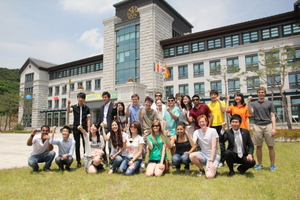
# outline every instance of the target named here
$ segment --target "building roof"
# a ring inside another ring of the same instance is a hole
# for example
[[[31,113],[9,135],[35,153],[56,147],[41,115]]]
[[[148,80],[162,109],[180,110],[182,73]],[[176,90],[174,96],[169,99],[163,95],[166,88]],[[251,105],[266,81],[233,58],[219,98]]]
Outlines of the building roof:
[[[33,58],[28,58],[19,71],[19,74],[21,74],[25,69],[29,63],[30,63],[36,67],[40,70],[48,71],[46,70],[48,69],[56,65],[56,64],[51,63],[43,61]]]

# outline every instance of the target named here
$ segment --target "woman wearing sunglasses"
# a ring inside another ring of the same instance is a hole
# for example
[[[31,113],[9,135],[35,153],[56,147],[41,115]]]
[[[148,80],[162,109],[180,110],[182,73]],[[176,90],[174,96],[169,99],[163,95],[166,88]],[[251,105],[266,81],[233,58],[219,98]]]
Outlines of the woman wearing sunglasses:
[[[168,137],[164,134],[163,133],[161,125],[159,121],[160,120],[154,120],[152,124],[151,134],[147,136],[148,142],[148,149],[150,150],[149,159],[148,165],[146,171],[146,176],[152,176],[154,175],[158,177],[162,175],[164,171],[165,167],[165,163],[161,163],[161,160],[163,160],[167,159],[164,149],[166,145],[169,149],[170,148],[169,141]]]
[[[124,173],[124,171],[126,175],[132,175],[137,172],[140,167],[140,165],[142,161],[142,152],[144,144],[144,141],[142,135],[142,131],[140,123],[136,121],[134,121],[130,124],[129,129],[129,133],[131,134],[126,137],[126,146],[127,156],[123,161],[117,171],[119,173]]]

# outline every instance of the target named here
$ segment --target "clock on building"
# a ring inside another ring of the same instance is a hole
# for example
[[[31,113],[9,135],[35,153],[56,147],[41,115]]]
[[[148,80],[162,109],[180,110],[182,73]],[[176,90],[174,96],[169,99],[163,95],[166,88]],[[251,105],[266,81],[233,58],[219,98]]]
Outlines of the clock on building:
[[[137,6],[133,6],[129,8],[127,12],[127,17],[130,19],[132,19],[138,16],[139,13],[138,10]]]

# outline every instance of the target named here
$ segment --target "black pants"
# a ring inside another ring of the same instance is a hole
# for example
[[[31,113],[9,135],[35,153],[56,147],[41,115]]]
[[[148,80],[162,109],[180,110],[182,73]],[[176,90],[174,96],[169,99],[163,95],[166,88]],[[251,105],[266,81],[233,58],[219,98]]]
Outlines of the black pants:
[[[77,162],[81,162],[80,151],[80,138],[81,136],[83,145],[84,151],[85,154],[85,143],[83,135],[80,130],[77,129],[77,126],[73,128],[73,132],[75,143],[76,141],[75,145],[75,149],[76,159]],[[87,131],[87,127],[83,127],[83,129]]]
[[[233,164],[236,163],[242,164],[237,168],[241,171],[246,171],[250,168],[254,167],[256,163],[254,159],[251,160],[253,161],[247,161],[246,157],[248,156],[245,153],[242,158],[238,157],[237,153],[234,153],[234,152],[230,150],[226,150],[224,154],[225,154],[225,159],[230,171],[234,171],[233,168]]]
[[[104,145],[103,151],[104,151],[103,159],[106,163],[108,161],[106,149],[106,148]],[[108,141],[108,145],[109,153],[111,150],[110,145],[110,141]],[[105,127],[105,132],[107,135],[109,131],[107,127]],[[103,128],[99,128],[101,129],[100,134],[101,135],[103,136],[102,129]],[[106,142],[105,143],[106,145]]]
[[[63,165],[66,165],[66,168],[70,168],[71,165],[73,161],[73,157],[72,156],[68,156],[65,160],[61,160],[61,156],[57,156],[59,157],[56,157],[55,161],[57,165],[58,165],[60,169],[63,169]]]
[[[220,163],[224,163],[225,162],[225,158],[224,154],[225,150],[225,144],[223,140],[223,135],[222,137],[221,132],[222,126],[213,126],[210,128],[215,128],[219,136],[219,140],[220,150],[221,156]]]

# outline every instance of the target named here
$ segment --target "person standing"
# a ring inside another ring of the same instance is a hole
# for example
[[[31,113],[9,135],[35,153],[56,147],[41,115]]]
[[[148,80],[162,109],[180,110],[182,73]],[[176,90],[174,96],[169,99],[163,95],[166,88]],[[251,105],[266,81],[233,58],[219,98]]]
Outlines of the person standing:
[[[36,129],[32,130],[31,134],[27,141],[27,145],[29,146],[33,146],[33,150],[28,159],[28,165],[33,169],[32,173],[37,173],[39,168],[38,162],[39,163],[45,162],[43,169],[44,171],[49,172],[51,171],[50,168],[53,160],[55,156],[55,152],[53,150],[53,145],[49,143],[50,136],[48,135],[50,130],[50,126],[45,125],[41,127],[41,134],[36,134],[38,130]]]
[[[162,101],[162,109],[164,109],[165,111],[166,107],[166,106],[162,100],[162,93],[160,92],[156,92],[155,95],[155,101],[159,99],[160,100]],[[155,110],[156,110],[156,104],[152,104],[151,108]]]
[[[77,96],[77,104],[70,107],[71,101],[72,100],[68,99],[67,109],[67,113],[72,113],[72,111],[74,116],[73,127],[73,133],[74,139],[76,143],[75,150],[77,164],[77,168],[80,168],[81,166],[80,146],[80,137],[82,138],[82,142],[85,153],[85,144],[83,135],[81,131],[77,129],[78,126],[82,126],[84,130],[86,130],[87,131],[90,127],[90,111],[89,107],[84,104],[86,96],[86,94],[84,93],[78,93]]]
[[[269,101],[265,99],[266,92],[266,88],[260,86],[257,90],[258,100],[251,103],[252,96],[248,96],[248,105],[249,105],[248,109],[250,114],[254,113],[254,124],[253,129],[254,133],[253,138],[253,142],[256,147],[256,153],[258,164],[254,169],[259,170],[263,168],[262,161],[262,147],[264,138],[268,148],[269,152],[270,164],[270,170],[274,172],[276,170],[275,163],[275,152],[274,148],[275,144],[276,126],[275,108],[274,107],[273,102]]]
[[[130,119],[130,123],[132,123],[134,121],[138,121],[141,125],[141,122],[139,120],[139,110],[141,109],[138,109],[142,106],[139,102],[139,95],[137,94],[133,94],[131,97],[132,102],[131,103],[129,102],[126,110],[126,114],[127,122],[129,117]]]
[[[220,101],[220,97],[218,95],[218,91],[216,90],[212,90],[210,93],[210,97],[212,101],[208,104],[208,106],[210,109],[212,113],[212,125],[211,127],[216,129],[219,136],[219,142],[221,155],[221,159],[218,167],[222,167],[224,164],[225,159],[224,157],[225,145],[223,139],[221,135],[222,124],[224,121],[224,113],[226,110],[226,105],[224,101]]]

